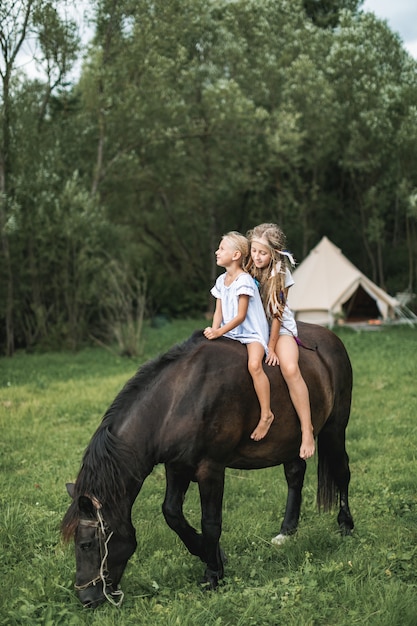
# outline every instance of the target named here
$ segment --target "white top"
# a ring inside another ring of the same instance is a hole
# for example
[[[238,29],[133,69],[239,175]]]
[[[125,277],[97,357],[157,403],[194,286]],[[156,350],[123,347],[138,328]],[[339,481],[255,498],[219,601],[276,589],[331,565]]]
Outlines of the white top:
[[[217,299],[221,299],[223,320],[221,325],[223,326],[234,318],[238,312],[238,301],[240,295],[249,295],[249,301],[247,313],[245,320],[241,324],[225,334],[224,336],[237,340],[245,344],[258,342],[262,344],[267,355],[268,352],[267,346],[269,337],[269,328],[258,288],[253,278],[247,273],[240,274],[229,286],[225,286],[224,282],[226,277],[226,272],[217,278],[215,285],[211,290],[211,294]]]

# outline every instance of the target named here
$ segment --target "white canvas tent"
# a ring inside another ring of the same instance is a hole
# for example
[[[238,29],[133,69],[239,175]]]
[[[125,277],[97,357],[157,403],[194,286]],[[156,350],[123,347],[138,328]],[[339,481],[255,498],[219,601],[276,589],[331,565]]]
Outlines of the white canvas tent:
[[[395,319],[400,311],[400,302],[386,293],[357,269],[327,237],[323,237],[319,243],[293,272],[295,283],[289,290],[289,305],[295,314],[297,320],[323,325],[332,326],[340,319],[350,322],[362,322],[372,320],[380,320],[385,321]]]

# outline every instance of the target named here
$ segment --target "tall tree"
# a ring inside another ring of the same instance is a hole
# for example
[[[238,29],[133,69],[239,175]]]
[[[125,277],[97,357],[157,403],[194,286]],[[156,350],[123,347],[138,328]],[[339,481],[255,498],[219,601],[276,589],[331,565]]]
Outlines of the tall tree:
[[[30,33],[38,33],[36,58],[44,72],[38,80],[25,79],[12,64],[7,106],[2,92],[2,163],[9,163],[3,192],[0,292],[0,319],[10,323],[0,325],[0,341],[6,345],[4,326],[20,346],[48,342],[76,346],[90,333],[102,337],[113,309],[107,267],[127,268],[125,287],[138,284],[143,266],[147,273],[149,313],[185,314],[206,309],[209,289],[217,270],[213,253],[222,234],[231,228],[244,231],[260,221],[280,222],[299,261],[319,238],[326,233],[367,273],[391,290],[415,284],[416,248],[416,67],[386,25],[358,11],[359,2],[311,3],[317,8],[337,11],[337,29],[306,16],[304,0],[140,0],[96,0],[94,17],[96,29],[80,79],[74,87],[65,83],[66,73],[77,53],[76,30],[59,18],[61,2],[39,0],[30,5]],[[0,66],[6,78],[6,63]]]
[[[398,37],[372,15],[361,15],[358,19],[346,14],[335,36],[327,59],[327,74],[332,78],[338,103],[340,161],[344,183],[344,202],[349,208],[346,217],[366,253],[369,272],[374,280],[382,286],[386,286],[385,267],[392,267],[394,256],[390,259],[391,241],[395,216],[396,190],[404,176],[415,181],[415,176],[410,169],[401,171],[399,165],[405,163],[401,155],[403,147],[399,138],[399,134],[410,113],[410,107],[417,88],[415,69],[411,70],[409,58],[402,48]],[[415,171],[416,155],[409,153]]]
[[[45,118],[49,101],[54,90],[60,85],[75,59],[78,49],[78,40],[72,23],[63,23],[58,14],[59,3],[46,0],[29,0],[17,3],[6,0],[0,4],[0,73],[2,84],[0,116],[2,128],[0,150],[0,217],[1,249],[5,271],[4,279],[6,296],[5,314],[6,328],[6,354],[13,354],[15,344],[14,313],[15,299],[15,285],[10,246],[10,228],[16,228],[16,213],[19,209],[19,200],[16,193],[19,175],[16,165],[19,160],[19,152],[16,140],[16,130],[18,122],[15,115],[16,109],[12,105],[19,83],[18,56],[29,37],[37,40],[39,44],[39,55],[38,62],[43,62],[47,79],[39,91],[41,95],[36,116],[32,120],[28,129],[31,135],[31,127],[38,130],[34,145],[41,149],[40,135],[42,122]]]
[[[0,46],[1,50],[0,65],[0,75],[2,83],[2,91],[0,115],[2,129],[0,149],[0,225],[1,247],[5,273],[6,293],[5,319],[6,323],[6,353],[9,357],[14,353],[14,285],[9,242],[9,221],[11,209],[11,195],[10,191],[12,167],[11,144],[12,125],[11,96],[11,86],[12,74],[18,54],[26,38],[30,18],[35,0],[28,0],[22,3],[2,2],[0,6]]]

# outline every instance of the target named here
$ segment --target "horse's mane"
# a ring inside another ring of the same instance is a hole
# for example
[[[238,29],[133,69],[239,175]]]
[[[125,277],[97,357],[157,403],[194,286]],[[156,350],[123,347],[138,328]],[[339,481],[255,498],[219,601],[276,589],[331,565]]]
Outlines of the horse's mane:
[[[143,391],[148,389],[157,382],[158,377],[163,371],[168,366],[190,352],[192,348],[199,344],[205,338],[201,331],[195,331],[188,339],[181,343],[175,345],[166,352],[151,360],[144,364],[136,373],[124,386],[106,412],[103,418],[102,426],[107,425],[110,429],[116,422],[116,420],[123,418],[126,409],[133,401],[138,399]]]
[[[78,504],[78,496],[83,495],[88,495],[107,507],[114,513],[113,523],[116,527],[121,521],[117,518],[121,507],[117,504],[126,494],[126,476],[134,477],[134,465],[132,461],[133,453],[128,445],[112,434],[108,427],[101,425],[97,430],[93,437],[84,454],[81,468],[74,486],[73,500],[62,522],[61,528],[64,539],[68,540],[72,536],[79,521]]]
[[[203,338],[201,331],[196,331],[188,340],[173,347],[167,352],[142,366],[138,371],[125,385],[106,412],[100,425],[93,436],[84,454],[81,468],[74,486],[73,500],[62,522],[61,528],[64,539],[68,540],[73,535],[79,520],[77,499],[81,495],[88,495],[95,498],[104,506],[115,513],[117,519],[118,503],[126,494],[126,477],[131,478],[138,482],[142,480],[139,462],[130,446],[114,435],[112,431],[117,421],[125,417],[126,409],[139,395],[142,389],[152,384],[162,370],[188,352]],[[114,519],[112,523],[116,524],[121,520]]]

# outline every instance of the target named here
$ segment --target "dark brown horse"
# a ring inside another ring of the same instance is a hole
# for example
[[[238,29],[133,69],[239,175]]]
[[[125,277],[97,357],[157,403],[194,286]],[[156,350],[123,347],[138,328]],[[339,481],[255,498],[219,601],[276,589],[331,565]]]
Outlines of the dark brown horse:
[[[249,438],[259,419],[259,406],[247,368],[247,350],[240,342],[225,339],[209,342],[197,331],[189,340],[143,366],[120,392],[104,416],[86,451],[76,483],[67,487],[73,500],[62,522],[62,531],[65,538],[75,537],[76,571],[76,589],[84,606],[96,607],[106,599],[118,605],[123,596],[118,586],[128,560],[136,548],[135,530],[131,520],[131,509],[144,481],[156,464],[164,463],[166,470],[166,493],[162,509],[167,523],[176,532],[190,552],[205,563],[204,583],[207,588],[214,589],[224,574],[223,554],[219,544],[220,539],[225,468],[255,469],[283,464],[288,487],[287,505],[279,536],[286,536],[295,532],[298,522],[306,463],[298,456],[301,438],[300,425],[278,367],[264,366],[271,382],[271,406],[276,417],[266,438],[256,443]],[[339,501],[338,523],[342,534],[349,534],[354,525],[348,504],[350,473],[345,445],[345,432],[349,417],[352,385],[351,365],[345,349],[338,337],[328,330],[314,325],[300,324],[300,367],[309,388],[314,430],[318,438],[318,505],[326,511]],[[198,482],[201,504],[201,533],[190,526],[183,515],[183,501],[191,481]]]

